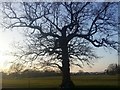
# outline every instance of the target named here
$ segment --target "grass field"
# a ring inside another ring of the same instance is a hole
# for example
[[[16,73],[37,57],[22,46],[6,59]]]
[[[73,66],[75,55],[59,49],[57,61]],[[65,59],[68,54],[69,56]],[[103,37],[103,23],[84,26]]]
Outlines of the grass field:
[[[61,77],[57,76],[55,77],[44,77],[34,78],[30,78],[14,79],[3,79],[2,82],[2,87],[5,88],[58,88],[61,82]],[[119,83],[118,85],[118,76],[116,75],[117,76],[109,75],[92,75],[88,76],[89,75],[85,76],[73,76],[72,79],[75,85],[79,87],[94,86],[105,86],[118,87]]]

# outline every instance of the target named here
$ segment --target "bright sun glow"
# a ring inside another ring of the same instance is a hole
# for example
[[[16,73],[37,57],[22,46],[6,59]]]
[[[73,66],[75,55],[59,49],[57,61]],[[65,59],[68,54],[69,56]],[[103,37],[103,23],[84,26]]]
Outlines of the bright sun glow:
[[[5,32],[0,31],[0,69],[1,69],[6,66],[7,62],[9,58],[7,55],[6,55],[8,50],[10,50],[9,45],[11,40],[8,34],[5,34]]]
[[[9,62],[14,59],[12,58],[14,57],[10,56],[10,52],[14,50],[14,48],[12,48],[12,43],[19,40],[20,39],[22,39],[18,37],[20,37],[18,34],[18,33],[10,31],[2,31],[2,28],[0,31],[0,69],[1,71],[4,67],[4,69],[8,67],[9,66]]]
[[[8,49],[9,45],[7,44],[9,44],[9,40],[4,33],[5,32],[0,32],[0,51],[3,52]]]

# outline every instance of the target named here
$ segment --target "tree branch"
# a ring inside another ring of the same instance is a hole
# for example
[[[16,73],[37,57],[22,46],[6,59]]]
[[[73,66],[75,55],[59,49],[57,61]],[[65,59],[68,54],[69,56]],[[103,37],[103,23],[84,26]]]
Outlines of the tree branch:
[[[53,22],[45,16],[43,17],[56,27],[57,30],[61,32],[61,29]]]

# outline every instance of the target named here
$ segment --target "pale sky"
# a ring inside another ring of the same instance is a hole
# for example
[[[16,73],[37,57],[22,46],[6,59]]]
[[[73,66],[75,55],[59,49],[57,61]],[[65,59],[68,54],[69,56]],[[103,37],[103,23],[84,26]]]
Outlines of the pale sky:
[[[0,30],[0,69],[4,69],[5,67],[5,69],[9,66],[9,62],[15,58],[9,53],[12,52],[14,48],[13,47],[13,43],[17,42],[22,41],[22,35],[20,34],[16,31],[9,31],[11,30],[7,31],[3,31],[1,27]]]
[[[14,51],[13,50],[12,44],[16,42],[22,41],[23,39],[22,34],[15,30],[16,31],[9,31],[11,30],[3,31],[1,27],[0,32],[0,69],[3,69],[1,70],[8,68],[9,64],[10,64],[9,62],[15,58],[9,54],[11,53],[8,52]],[[104,58],[101,58],[95,61],[94,66],[91,68],[88,66],[87,65],[82,69],[81,70],[92,72],[100,71],[104,71],[107,66],[112,63],[118,63],[118,58],[117,51],[113,50],[114,49],[108,50],[109,49],[104,50],[103,48],[96,48],[96,53],[100,56]],[[74,67],[74,68],[71,69],[74,70],[79,69],[77,68]]]

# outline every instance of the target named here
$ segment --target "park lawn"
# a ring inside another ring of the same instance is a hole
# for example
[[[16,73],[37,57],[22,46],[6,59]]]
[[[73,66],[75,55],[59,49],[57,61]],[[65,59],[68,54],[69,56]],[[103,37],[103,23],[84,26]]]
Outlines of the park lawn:
[[[77,77],[73,77],[73,81],[76,86],[110,86],[117,87],[118,85],[118,76],[104,75],[93,75],[91,76],[83,76]]]
[[[2,80],[2,87],[5,88],[55,88],[59,87],[59,86],[61,82],[61,77],[55,76],[57,77],[45,77],[33,78],[29,78],[15,79],[6,79]]]
[[[52,77],[46,77],[32,78],[12,79],[3,79],[2,82],[2,87],[5,88],[58,88],[61,82],[61,77],[59,76],[56,76]],[[73,76],[72,79],[74,83],[77,87],[86,86],[84,87],[89,86],[108,86],[117,87],[118,85],[118,76],[116,75],[87,75],[83,76],[83,75],[81,76]]]

